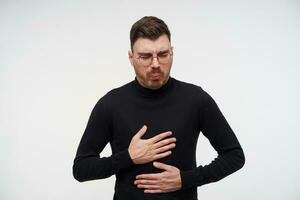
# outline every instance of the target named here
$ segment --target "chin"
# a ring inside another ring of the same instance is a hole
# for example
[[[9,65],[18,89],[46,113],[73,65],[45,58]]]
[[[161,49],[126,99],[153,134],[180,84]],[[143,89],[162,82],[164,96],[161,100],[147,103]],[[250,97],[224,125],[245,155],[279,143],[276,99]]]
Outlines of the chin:
[[[159,80],[161,81],[149,81],[148,87],[152,89],[160,89],[158,88],[162,87],[163,83],[163,81]]]

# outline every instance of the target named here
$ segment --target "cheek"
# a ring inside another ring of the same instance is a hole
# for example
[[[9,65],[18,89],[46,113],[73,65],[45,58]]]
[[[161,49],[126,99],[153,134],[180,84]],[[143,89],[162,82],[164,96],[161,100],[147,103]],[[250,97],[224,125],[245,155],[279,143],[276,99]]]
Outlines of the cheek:
[[[148,73],[147,68],[141,66],[135,65],[134,64],[134,69],[137,75],[144,77],[145,77],[147,73]]]
[[[170,71],[172,64],[168,64],[170,65],[166,65],[161,67],[161,71],[162,71],[166,74],[168,74]]]

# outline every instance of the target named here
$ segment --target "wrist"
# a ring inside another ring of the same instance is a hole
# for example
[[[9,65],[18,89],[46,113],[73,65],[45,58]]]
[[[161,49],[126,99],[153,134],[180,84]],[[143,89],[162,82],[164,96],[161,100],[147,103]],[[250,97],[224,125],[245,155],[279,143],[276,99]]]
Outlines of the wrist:
[[[136,160],[136,157],[132,149],[129,147],[128,149],[128,153],[130,158],[134,164],[138,164]]]

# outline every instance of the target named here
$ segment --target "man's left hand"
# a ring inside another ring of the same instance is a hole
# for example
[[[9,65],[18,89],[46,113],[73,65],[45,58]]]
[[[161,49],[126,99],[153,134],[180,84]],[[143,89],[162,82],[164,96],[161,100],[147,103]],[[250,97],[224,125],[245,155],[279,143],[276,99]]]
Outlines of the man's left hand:
[[[181,189],[182,185],[181,181],[180,170],[177,168],[173,166],[164,164],[159,162],[154,162],[153,165],[157,168],[161,169],[166,171],[159,173],[147,174],[143,174],[136,176],[136,179],[134,183],[139,188],[144,189],[145,194],[146,193],[164,193],[176,191]]]

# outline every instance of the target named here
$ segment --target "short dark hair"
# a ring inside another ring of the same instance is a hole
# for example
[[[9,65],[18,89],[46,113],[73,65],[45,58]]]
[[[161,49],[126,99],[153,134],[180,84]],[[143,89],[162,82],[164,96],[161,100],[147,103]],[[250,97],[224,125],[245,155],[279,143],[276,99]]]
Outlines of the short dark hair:
[[[168,27],[164,21],[156,17],[152,16],[145,16],[133,24],[131,28],[130,33],[131,50],[133,50],[133,46],[137,39],[142,38],[146,38],[151,40],[155,40],[161,36],[161,35],[166,34],[170,42],[171,40],[171,35],[169,30]]]

